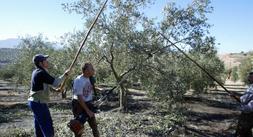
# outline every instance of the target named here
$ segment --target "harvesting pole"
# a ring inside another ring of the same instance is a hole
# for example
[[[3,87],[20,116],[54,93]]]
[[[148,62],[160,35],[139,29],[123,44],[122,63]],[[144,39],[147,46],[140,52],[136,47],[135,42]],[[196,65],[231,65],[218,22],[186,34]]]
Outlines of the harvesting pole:
[[[87,32],[86,35],[82,41],[78,50],[76,53],[75,57],[68,69],[70,70],[68,71],[71,71],[81,51],[87,40],[90,33],[97,21],[103,10],[106,5],[106,3],[109,1],[107,0],[106,0],[101,8],[97,14],[93,22]],[[62,83],[59,88],[56,89],[56,91],[63,92],[63,89],[65,84],[67,80],[67,77],[64,77],[64,79]]]
[[[158,33],[165,39],[179,51],[187,58],[191,61],[197,66],[204,72],[213,80],[219,84],[217,85],[219,85],[233,98],[238,102],[240,103],[240,98],[237,96],[232,92],[226,89],[220,81],[219,81],[213,76],[205,69],[203,67],[190,57],[182,50],[175,44],[168,39],[163,33],[159,32]]]

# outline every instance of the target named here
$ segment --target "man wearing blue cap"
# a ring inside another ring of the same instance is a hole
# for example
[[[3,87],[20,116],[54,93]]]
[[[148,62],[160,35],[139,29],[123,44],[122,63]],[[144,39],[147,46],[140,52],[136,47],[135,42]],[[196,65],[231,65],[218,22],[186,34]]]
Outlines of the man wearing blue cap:
[[[53,137],[54,135],[53,123],[52,120],[47,104],[49,101],[49,85],[51,85],[54,87],[58,87],[62,81],[64,77],[68,75],[69,71],[70,70],[66,70],[64,74],[58,78],[55,78],[51,76],[48,72],[48,66],[49,68],[47,57],[48,59],[49,55],[37,54],[33,57],[33,63],[35,64],[36,68],[32,73],[31,82],[31,87],[28,100],[28,104],[31,109],[33,112],[34,116],[35,136],[38,137]]]

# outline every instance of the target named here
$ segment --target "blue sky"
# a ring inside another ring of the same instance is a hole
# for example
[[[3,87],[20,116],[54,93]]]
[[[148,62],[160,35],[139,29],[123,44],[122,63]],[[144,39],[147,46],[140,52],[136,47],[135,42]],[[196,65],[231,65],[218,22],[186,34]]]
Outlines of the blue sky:
[[[215,36],[216,38],[216,42],[221,44],[217,48],[222,52],[236,52],[253,50],[253,1],[251,0],[213,0],[211,5],[215,8],[214,9],[213,13],[209,15],[209,21],[213,26],[211,29],[211,34]]]
[[[20,36],[33,35],[37,35],[40,33],[47,37],[51,40],[56,40],[63,34],[68,32],[72,32],[76,30],[82,29],[82,20],[80,15],[66,13],[62,9],[61,3],[66,2],[70,2],[74,0],[21,0],[0,0],[0,15],[1,19],[0,24],[0,40],[8,38],[14,38]],[[217,46],[219,53],[225,53],[247,51],[252,50],[253,42],[253,1],[251,0],[212,0],[211,4],[214,8],[214,12],[208,15],[209,19],[208,22],[214,26],[210,29],[211,35],[215,36],[217,43],[221,43]],[[162,12],[162,8],[167,1],[175,1],[181,4],[189,3],[189,0],[157,0],[154,6],[152,6],[150,10],[147,11],[147,14],[153,17],[157,17],[159,18]]]
[[[0,26],[0,39],[4,39],[12,37],[31,35],[37,35],[40,33],[52,40],[56,40],[59,37],[64,33],[71,32],[75,30],[81,29],[82,25],[81,15],[69,14],[63,11],[61,3],[71,0],[0,0],[0,15],[1,19]]]

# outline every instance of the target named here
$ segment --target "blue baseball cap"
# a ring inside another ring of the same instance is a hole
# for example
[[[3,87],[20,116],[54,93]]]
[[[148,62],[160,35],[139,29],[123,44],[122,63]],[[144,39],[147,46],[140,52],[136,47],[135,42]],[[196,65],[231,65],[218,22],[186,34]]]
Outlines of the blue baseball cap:
[[[39,62],[43,62],[45,60],[49,57],[48,55],[38,54],[36,54],[33,58],[33,62],[36,66],[37,64],[38,66]]]

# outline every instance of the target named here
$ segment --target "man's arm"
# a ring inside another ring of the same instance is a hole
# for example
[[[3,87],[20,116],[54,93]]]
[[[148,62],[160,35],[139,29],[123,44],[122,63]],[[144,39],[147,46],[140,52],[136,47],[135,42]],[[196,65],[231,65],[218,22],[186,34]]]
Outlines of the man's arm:
[[[78,95],[78,101],[81,106],[85,111],[88,115],[90,117],[94,117],[94,113],[90,110],[83,99],[81,95]]]
[[[69,72],[69,70],[66,70],[64,74],[57,78],[52,77],[50,74],[44,71],[41,73],[41,76],[43,80],[43,82],[51,85],[54,87],[58,87],[61,83],[63,80],[63,78],[67,76]]]

